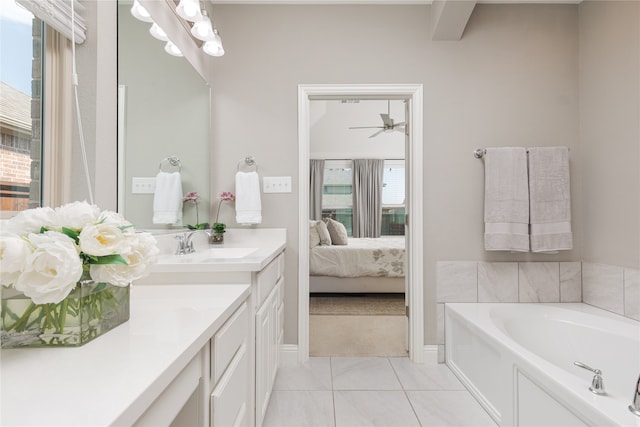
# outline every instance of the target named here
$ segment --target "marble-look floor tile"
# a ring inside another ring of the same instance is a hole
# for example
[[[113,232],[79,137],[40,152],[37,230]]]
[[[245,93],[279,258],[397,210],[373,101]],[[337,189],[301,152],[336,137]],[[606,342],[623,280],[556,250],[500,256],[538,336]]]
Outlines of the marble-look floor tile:
[[[333,405],[333,397],[331,391],[280,391],[274,390],[263,422],[263,427],[302,427],[306,426],[321,427],[331,427],[335,426]]]
[[[418,420],[404,392],[400,391],[334,391],[336,427],[379,426],[391,427],[395,426],[399,427],[420,426]]]
[[[401,386],[387,358],[331,358],[333,384],[334,390],[401,390]]]
[[[475,399],[466,391],[407,391],[407,394],[422,426],[465,426],[472,427],[491,426],[495,427],[496,424],[483,409]]]
[[[390,362],[398,377],[404,390],[465,390],[463,385],[445,364],[438,363],[438,364],[433,363],[419,364],[413,363],[409,358],[389,358]]]
[[[332,390],[332,384],[330,359],[327,357],[311,357],[306,363],[299,365],[289,365],[281,366],[278,371],[273,390]]]

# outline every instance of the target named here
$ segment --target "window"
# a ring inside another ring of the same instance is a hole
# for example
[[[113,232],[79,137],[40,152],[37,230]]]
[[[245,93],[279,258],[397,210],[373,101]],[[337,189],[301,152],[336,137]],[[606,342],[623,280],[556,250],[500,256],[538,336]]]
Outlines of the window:
[[[3,100],[0,104],[0,218],[10,217],[17,211],[49,204],[59,204],[62,193],[63,173],[69,165],[59,161],[67,156],[70,137],[71,110],[70,93],[70,42],[12,0],[3,0],[0,17],[0,96]]]
[[[342,223],[347,230],[348,234],[352,236],[353,200],[352,188],[353,182],[351,160],[326,160],[325,164],[322,203],[323,208],[322,213],[323,218],[332,218]],[[383,191],[382,198],[383,206],[381,235],[404,235],[405,207],[405,171],[404,160],[385,160],[385,168],[383,178]]]

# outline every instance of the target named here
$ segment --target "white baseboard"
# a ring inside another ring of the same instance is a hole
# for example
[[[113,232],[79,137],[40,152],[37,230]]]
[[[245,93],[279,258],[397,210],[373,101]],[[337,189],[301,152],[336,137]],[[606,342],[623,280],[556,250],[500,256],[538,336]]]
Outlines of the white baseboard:
[[[298,345],[294,344],[280,344],[280,365],[296,365],[299,363],[298,356]]]
[[[423,350],[423,359],[424,363],[433,364],[437,364],[438,362],[438,346],[436,345],[424,345]]]
[[[299,363],[298,354],[298,346],[295,344],[282,344],[280,347],[280,365],[295,365]],[[438,363],[438,345],[425,345],[423,348],[423,363],[434,364]]]

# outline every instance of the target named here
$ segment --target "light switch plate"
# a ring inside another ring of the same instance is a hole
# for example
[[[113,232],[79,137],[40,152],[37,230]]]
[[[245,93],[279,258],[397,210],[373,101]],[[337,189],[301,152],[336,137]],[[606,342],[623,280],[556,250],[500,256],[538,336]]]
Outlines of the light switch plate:
[[[155,177],[132,177],[132,188],[131,190],[132,194],[155,194]]]
[[[291,193],[291,176],[286,176],[284,177],[263,177],[263,193]]]

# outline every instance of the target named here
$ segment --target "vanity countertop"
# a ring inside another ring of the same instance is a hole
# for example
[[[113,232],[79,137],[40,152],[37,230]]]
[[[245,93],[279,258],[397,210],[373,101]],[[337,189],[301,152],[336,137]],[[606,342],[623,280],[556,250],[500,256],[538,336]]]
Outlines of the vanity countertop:
[[[73,348],[42,348],[4,349],[0,351],[1,397],[0,425],[66,425],[132,425],[200,350],[250,293],[249,285],[219,285],[209,286],[181,284],[179,286],[161,285],[133,286],[131,290],[130,320],[81,347]]]
[[[225,235],[225,242],[220,245],[209,245],[207,235],[203,232],[196,232],[192,239],[196,252],[189,254],[175,255],[176,244],[175,235],[180,233],[161,234],[155,236],[161,251],[157,264],[152,266],[152,273],[170,273],[235,272],[255,272],[261,270],[281,252],[286,248],[286,229],[268,229],[228,229]]]

